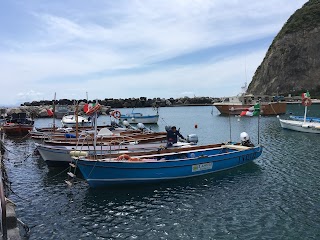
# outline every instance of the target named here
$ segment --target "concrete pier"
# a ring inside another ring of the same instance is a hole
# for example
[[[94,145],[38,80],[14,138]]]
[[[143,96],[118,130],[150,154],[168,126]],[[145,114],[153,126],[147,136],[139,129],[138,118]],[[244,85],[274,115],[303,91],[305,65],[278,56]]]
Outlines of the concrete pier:
[[[1,219],[1,240],[21,240],[20,231],[18,226],[18,222],[15,211],[15,204],[7,198],[5,193],[3,180],[3,176],[6,176],[4,164],[4,155],[5,149],[3,141],[3,137],[1,131],[0,132],[0,187]]]

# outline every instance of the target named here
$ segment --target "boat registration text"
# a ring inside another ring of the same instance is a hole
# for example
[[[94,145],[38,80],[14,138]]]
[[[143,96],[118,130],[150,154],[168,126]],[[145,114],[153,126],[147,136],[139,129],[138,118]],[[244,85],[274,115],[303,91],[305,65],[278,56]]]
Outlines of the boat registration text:
[[[192,172],[196,172],[206,170],[212,169],[213,165],[213,163],[211,162],[209,163],[198,164],[196,165],[192,165]]]

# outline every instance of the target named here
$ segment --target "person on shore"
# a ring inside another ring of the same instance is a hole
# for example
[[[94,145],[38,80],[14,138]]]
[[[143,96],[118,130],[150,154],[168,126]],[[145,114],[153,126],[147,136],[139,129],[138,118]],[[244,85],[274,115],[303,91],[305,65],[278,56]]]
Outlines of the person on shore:
[[[177,143],[178,137],[178,136],[183,139],[185,139],[181,134],[176,128],[175,126],[172,126],[170,130],[167,130],[167,147],[171,147],[174,143]]]

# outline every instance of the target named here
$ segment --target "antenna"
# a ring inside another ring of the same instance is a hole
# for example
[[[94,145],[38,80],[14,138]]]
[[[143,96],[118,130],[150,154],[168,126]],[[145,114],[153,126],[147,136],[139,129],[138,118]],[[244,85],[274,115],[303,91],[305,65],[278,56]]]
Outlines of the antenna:
[[[246,57],[245,60],[245,81],[244,86],[241,87],[242,90],[242,94],[245,95],[247,91],[247,76],[246,61]]]

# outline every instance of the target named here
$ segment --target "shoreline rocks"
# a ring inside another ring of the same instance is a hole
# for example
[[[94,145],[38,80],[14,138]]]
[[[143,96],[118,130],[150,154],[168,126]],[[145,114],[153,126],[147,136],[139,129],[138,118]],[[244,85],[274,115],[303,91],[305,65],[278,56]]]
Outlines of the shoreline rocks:
[[[195,106],[210,105],[216,101],[221,101],[217,98],[204,97],[192,98],[187,97],[176,99],[171,98],[169,99],[159,99],[161,98],[148,99],[144,97],[139,98],[119,99],[111,99],[97,100],[102,105],[101,114],[104,115],[108,115],[111,110],[115,108],[136,108],[151,107],[156,108],[160,107],[183,106]],[[41,101],[26,102],[17,107],[5,108],[0,112],[2,118],[12,115],[14,113],[19,113],[24,112],[28,114],[31,118],[44,118],[49,117],[47,110],[53,108],[53,101],[45,100]],[[57,112],[60,106],[66,106],[70,113],[71,112],[75,111],[75,103],[78,102],[78,109],[79,115],[84,114],[83,110],[83,106],[87,103],[92,103],[96,101],[78,100],[74,100],[62,99],[60,100],[56,100],[55,103],[56,110]]]

